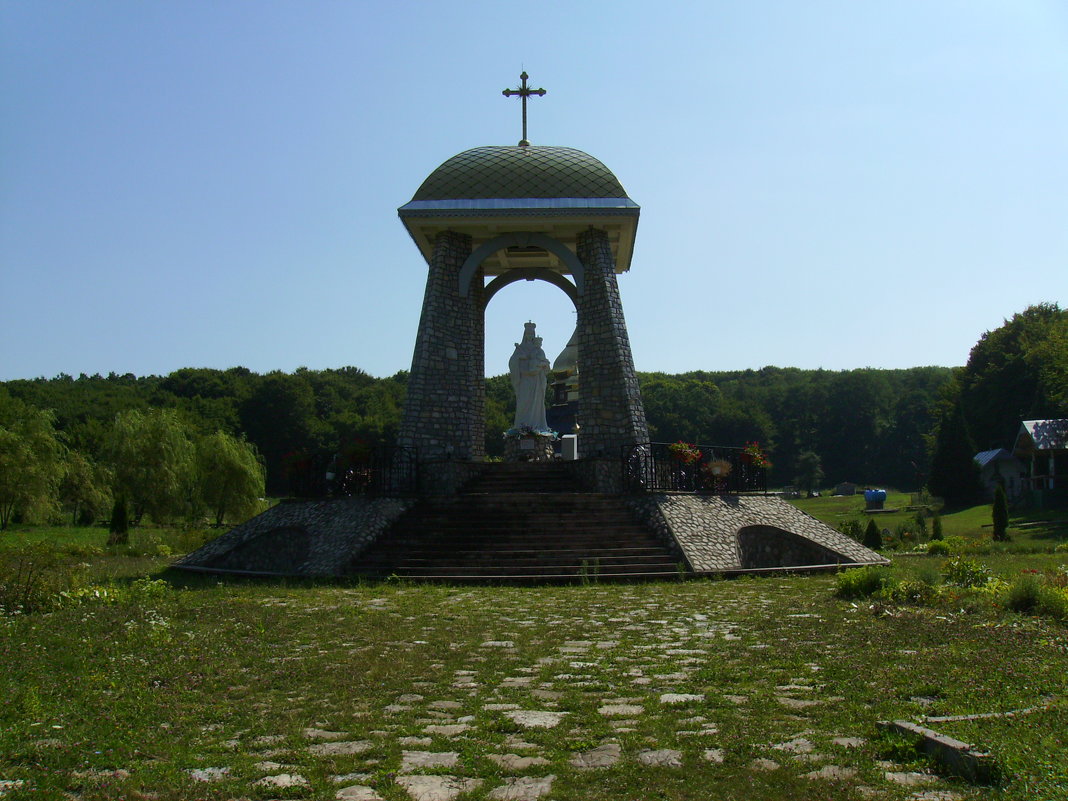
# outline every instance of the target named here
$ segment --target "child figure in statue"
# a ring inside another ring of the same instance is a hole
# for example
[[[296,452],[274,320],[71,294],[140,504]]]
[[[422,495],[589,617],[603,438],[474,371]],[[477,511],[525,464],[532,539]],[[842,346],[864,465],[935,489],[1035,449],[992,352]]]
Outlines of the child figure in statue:
[[[535,336],[536,325],[532,321],[525,324],[522,342],[516,343],[515,350],[509,361],[509,369],[511,380],[516,396],[516,410],[512,429],[518,430],[527,427],[538,433],[549,433],[546,417],[545,395],[547,379],[551,366],[542,348],[542,338]]]

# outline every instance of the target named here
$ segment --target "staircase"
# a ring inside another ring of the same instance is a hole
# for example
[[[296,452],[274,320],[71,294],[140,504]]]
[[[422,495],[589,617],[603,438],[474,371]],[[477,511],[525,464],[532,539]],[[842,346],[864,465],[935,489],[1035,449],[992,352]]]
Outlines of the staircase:
[[[372,576],[396,575],[418,580],[525,583],[664,579],[679,577],[679,559],[658,538],[632,517],[622,498],[578,489],[567,463],[486,464],[486,470],[454,499],[421,501],[352,564],[351,573]]]

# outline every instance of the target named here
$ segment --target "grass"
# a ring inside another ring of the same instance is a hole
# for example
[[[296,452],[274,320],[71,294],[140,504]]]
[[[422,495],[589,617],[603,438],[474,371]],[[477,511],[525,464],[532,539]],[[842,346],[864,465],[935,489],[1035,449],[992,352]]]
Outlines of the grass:
[[[925,608],[836,598],[833,575],[571,587],[452,587],[391,582],[361,584],[226,580],[187,574],[156,573],[164,582],[132,581],[158,569],[166,560],[106,550],[86,558],[96,582],[112,577],[110,594],[73,601],[51,612],[0,619],[0,780],[25,782],[7,798],[79,799],[335,798],[337,774],[357,773],[387,801],[409,798],[396,781],[404,749],[458,753],[452,775],[484,781],[470,797],[478,800],[517,772],[501,769],[489,756],[515,752],[548,760],[519,774],[556,777],[549,799],[906,799],[918,790],[888,782],[886,771],[930,770],[917,755],[878,734],[877,720],[1004,711],[1053,702],[1051,711],[1021,719],[944,727],[947,733],[990,747],[1011,776],[1003,786],[985,789],[934,776],[929,789],[949,790],[964,799],[1068,799],[1068,627],[986,606]],[[994,554],[980,558],[996,576],[1065,565],[1068,554]],[[365,753],[329,757],[311,752],[305,728],[329,729],[370,744]],[[624,757],[612,768],[581,772],[570,765],[571,756],[610,739],[620,743]],[[492,704],[566,712],[561,725],[550,729],[523,729]],[[887,573],[895,579],[922,575],[945,562],[937,557],[899,557]],[[681,751],[684,768],[642,766],[637,755],[645,749]],[[309,785],[288,790],[256,786],[262,777],[283,772],[302,775]],[[856,772],[845,782],[804,777],[828,763]],[[643,711],[617,719],[599,712],[608,703],[630,703]],[[191,769],[229,768],[219,783],[194,782]],[[677,707],[660,703],[660,694],[672,692],[700,696]],[[455,736],[426,731],[442,722],[470,726]],[[799,738],[812,745],[810,754],[776,748]],[[753,759],[772,759],[782,767],[765,773],[751,768]],[[723,749],[722,764],[703,759],[706,749]],[[839,737],[861,738],[856,748],[834,743]]]
[[[865,526],[869,517],[873,517],[881,529],[887,529],[893,532],[903,524],[914,524],[917,509],[908,509],[912,495],[889,491],[885,508],[899,510],[871,515],[866,513],[863,495],[847,496],[825,496],[790,500],[794,506],[836,528],[851,520],[858,520]],[[1018,510],[1010,515],[1009,536],[1010,542],[998,547],[1020,551],[1038,551],[1053,550],[1057,545],[1068,542],[1068,511],[1043,509],[1039,510]],[[960,537],[970,541],[991,540],[992,504],[980,504],[963,509],[947,511],[941,515],[944,537]],[[928,517],[928,537],[931,523]]]

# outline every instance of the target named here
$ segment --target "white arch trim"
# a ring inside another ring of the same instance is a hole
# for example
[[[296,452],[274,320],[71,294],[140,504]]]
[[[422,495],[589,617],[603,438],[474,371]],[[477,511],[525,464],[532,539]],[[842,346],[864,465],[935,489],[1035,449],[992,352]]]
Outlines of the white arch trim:
[[[561,289],[578,309],[578,295],[576,287],[561,274],[545,268],[514,268],[501,275],[496,277],[485,287],[484,304],[488,306],[489,302],[495,294],[509,284],[522,280],[543,280]]]

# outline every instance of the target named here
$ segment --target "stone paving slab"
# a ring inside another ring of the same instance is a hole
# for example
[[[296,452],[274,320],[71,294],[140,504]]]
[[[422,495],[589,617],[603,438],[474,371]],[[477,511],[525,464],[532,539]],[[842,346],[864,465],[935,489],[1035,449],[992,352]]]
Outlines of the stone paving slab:
[[[338,790],[334,797],[339,801],[383,801],[382,796],[377,793],[372,787],[363,785],[354,785]]]
[[[495,801],[534,801],[548,794],[556,777],[552,775],[541,777],[528,777],[506,778],[505,784],[493,790],[486,797]]]
[[[480,779],[467,779],[450,776],[415,775],[415,776],[398,776],[395,782],[405,789],[413,801],[451,801],[460,795],[478,788],[482,783]]]
[[[613,766],[620,760],[622,751],[620,745],[616,743],[606,743],[587,751],[576,754],[571,758],[570,763],[573,767],[584,770],[588,769],[607,768]]]

